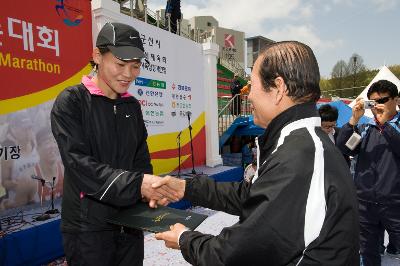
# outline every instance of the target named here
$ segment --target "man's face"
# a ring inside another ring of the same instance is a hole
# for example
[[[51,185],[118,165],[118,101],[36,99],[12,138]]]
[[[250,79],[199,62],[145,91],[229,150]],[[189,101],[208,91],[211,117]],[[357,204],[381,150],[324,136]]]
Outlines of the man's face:
[[[114,93],[121,94],[126,93],[131,83],[139,76],[141,64],[139,60],[129,61],[130,62],[120,60],[113,56],[112,52],[108,52],[99,56],[99,68],[98,77],[100,82],[104,82],[106,86],[103,86],[106,88],[100,88],[107,90],[104,94],[110,93]]]
[[[336,127],[336,121],[322,121],[321,124],[321,129],[327,134],[329,134],[333,132],[334,127]]]
[[[370,95],[369,100],[373,100],[376,102],[376,106],[371,110],[378,121],[384,123],[388,118],[396,113],[396,109],[397,99],[398,97],[391,98],[388,93],[381,93],[375,92]]]
[[[277,114],[276,111],[274,97],[276,88],[269,88],[270,92],[266,92],[262,84],[261,80],[259,76],[259,69],[262,58],[259,58],[255,63],[251,76],[251,81],[252,87],[249,94],[248,98],[251,103],[253,118],[254,116],[254,124],[255,124],[265,129],[268,125]]]

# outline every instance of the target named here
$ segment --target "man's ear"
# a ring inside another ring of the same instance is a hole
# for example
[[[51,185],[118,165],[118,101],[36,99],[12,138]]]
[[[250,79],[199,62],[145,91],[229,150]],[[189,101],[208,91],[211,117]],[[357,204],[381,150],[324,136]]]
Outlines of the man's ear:
[[[96,47],[93,49],[92,56],[93,60],[97,65],[100,64],[101,58],[102,54],[101,56],[100,50]]]
[[[287,87],[282,77],[276,77],[274,83],[275,81],[276,93],[275,100],[275,104],[278,105],[281,101],[283,98],[283,97],[287,95]]]

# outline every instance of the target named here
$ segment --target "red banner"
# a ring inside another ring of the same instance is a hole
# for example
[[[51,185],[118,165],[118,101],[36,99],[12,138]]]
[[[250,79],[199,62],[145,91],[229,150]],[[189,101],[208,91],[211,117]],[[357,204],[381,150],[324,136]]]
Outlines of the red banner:
[[[63,82],[79,72],[88,64],[91,57],[92,45],[92,35],[91,8],[89,0],[59,0],[31,1],[1,1],[0,6],[0,67],[1,91],[0,100],[10,99],[30,94],[44,90]]]

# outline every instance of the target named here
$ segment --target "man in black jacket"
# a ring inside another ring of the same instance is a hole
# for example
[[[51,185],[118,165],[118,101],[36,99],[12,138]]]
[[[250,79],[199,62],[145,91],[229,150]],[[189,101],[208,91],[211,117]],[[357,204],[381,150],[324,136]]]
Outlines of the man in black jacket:
[[[166,184],[180,192],[180,195],[196,204],[241,216],[238,223],[226,228],[217,236],[188,231],[180,224],[172,225],[170,231],[157,234],[156,238],[164,240],[167,247],[181,249],[182,254],[189,263],[197,265],[359,265],[359,238],[357,202],[349,170],[341,154],[321,129],[321,121],[315,105],[320,96],[318,64],[312,50],[302,43],[291,41],[272,44],[258,57],[251,76],[252,88],[249,98],[253,107],[254,123],[266,129],[265,133],[258,138],[258,164],[257,171],[250,184],[246,182],[236,183],[217,183],[205,177],[183,180],[167,177],[152,187],[157,187]]]
[[[131,83],[140,73],[141,60],[144,56],[143,45],[139,34],[133,27],[119,23],[107,23],[99,33],[93,55],[96,72],[95,76],[84,76],[81,84],[67,88],[57,97],[51,112],[51,121],[52,131],[58,145],[65,169],[61,221],[61,229],[65,254],[69,266],[80,265],[143,265],[144,244],[142,231],[107,224],[106,219],[120,210],[130,207],[143,199],[149,200],[152,207],[157,200],[160,205],[177,199],[168,189],[152,189],[151,184],[161,178],[151,175],[152,170],[148,148],[146,143],[147,133],[143,119],[139,102],[127,92]]]
[[[231,93],[233,101],[231,109],[233,115],[240,115],[241,111],[241,104],[240,91],[242,87],[239,78],[237,74],[235,74],[230,86]],[[235,98],[233,98],[237,95],[239,95]]]

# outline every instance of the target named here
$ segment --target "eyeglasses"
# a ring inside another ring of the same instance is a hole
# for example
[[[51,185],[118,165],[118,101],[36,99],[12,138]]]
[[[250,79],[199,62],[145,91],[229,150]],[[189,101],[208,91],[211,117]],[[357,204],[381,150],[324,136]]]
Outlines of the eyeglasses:
[[[385,96],[387,97],[383,97],[378,99],[370,99],[373,100],[377,103],[379,104],[383,104],[389,101],[391,98],[390,96]]]
[[[321,124],[321,128],[326,129],[328,130],[336,127],[336,123],[334,121],[333,124],[332,122],[328,122],[328,123],[332,123],[332,124],[326,124],[326,122],[322,122]]]

